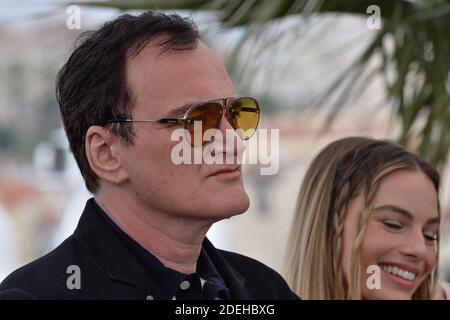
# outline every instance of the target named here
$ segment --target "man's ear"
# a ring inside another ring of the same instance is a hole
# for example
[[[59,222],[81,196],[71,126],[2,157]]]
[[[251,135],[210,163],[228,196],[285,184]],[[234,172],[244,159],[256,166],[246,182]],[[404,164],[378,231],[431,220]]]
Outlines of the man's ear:
[[[98,126],[92,126],[87,130],[85,142],[85,150],[91,169],[95,172],[97,176],[114,184],[118,184],[128,179],[128,175],[124,170],[121,164],[121,151],[123,147],[120,142],[120,137],[115,136],[105,128]]]

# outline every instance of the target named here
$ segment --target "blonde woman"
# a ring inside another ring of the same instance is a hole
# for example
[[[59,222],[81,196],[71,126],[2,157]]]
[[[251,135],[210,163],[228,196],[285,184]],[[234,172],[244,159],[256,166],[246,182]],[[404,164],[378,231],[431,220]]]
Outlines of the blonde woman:
[[[436,281],[439,242],[439,227],[440,215],[438,195],[439,185],[439,175],[432,167],[420,158],[394,143],[358,137],[352,137],[339,140],[328,145],[313,161],[304,178],[299,196],[288,247],[288,279],[293,290],[304,299],[431,299]],[[445,298],[445,290],[441,288],[440,294]]]

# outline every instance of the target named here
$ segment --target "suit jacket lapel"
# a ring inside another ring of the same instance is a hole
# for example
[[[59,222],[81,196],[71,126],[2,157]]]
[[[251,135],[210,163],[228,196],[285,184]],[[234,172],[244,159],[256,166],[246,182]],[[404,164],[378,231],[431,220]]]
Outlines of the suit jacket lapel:
[[[206,237],[203,243],[203,247],[206,251],[219,273],[222,277],[226,285],[230,291],[231,299],[244,300],[252,299],[251,295],[248,292],[245,288],[245,278],[241,275],[233,268],[229,264],[220,253]]]
[[[107,223],[101,215],[96,206],[92,197],[87,203],[74,234],[74,236],[83,246],[103,267],[108,276],[111,280],[135,286],[130,298],[143,299],[149,294],[155,299],[167,299],[143,266],[123,241],[111,227]]]
[[[119,236],[106,222],[97,208],[92,197],[87,203],[74,234],[74,236],[83,246],[103,267],[108,276],[111,280],[131,285],[135,287],[131,294],[130,299],[144,299],[148,295],[155,299],[167,299],[167,298],[153,280],[151,276],[124,242]],[[203,246],[230,291],[232,299],[251,299],[250,295],[244,287],[245,279],[235,270],[231,267],[220,253],[206,237]]]

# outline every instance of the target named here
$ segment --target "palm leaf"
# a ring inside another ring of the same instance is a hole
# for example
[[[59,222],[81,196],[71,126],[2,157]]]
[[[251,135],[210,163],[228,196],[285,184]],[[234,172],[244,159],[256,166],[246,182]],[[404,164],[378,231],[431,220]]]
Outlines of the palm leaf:
[[[374,76],[373,70],[366,78],[362,77],[372,58],[381,54],[383,62],[379,68],[379,74],[386,75],[393,70],[395,75],[394,79],[385,76],[387,98],[391,103],[402,130],[398,138],[399,142],[415,150],[434,165],[442,169],[447,160],[450,144],[450,97],[449,93],[450,51],[450,0],[423,0],[411,1],[403,0],[391,1],[355,0],[337,1],[303,0],[210,0],[178,0],[162,1],[142,0],[140,1],[93,1],[78,3],[81,5],[115,7],[123,10],[156,8],[164,9],[209,10],[216,12],[226,28],[244,26],[247,31],[236,48],[241,49],[249,41],[264,37],[275,21],[294,15],[300,15],[304,18],[317,14],[325,13],[366,15],[366,9],[373,4],[380,6],[383,19],[383,25],[361,56],[346,70],[337,79],[324,93],[322,102],[339,93],[339,97],[335,100],[330,116],[330,120],[334,119],[350,97],[360,94],[359,90]],[[393,48],[385,45],[385,40],[394,40]],[[232,57],[235,61],[238,56],[236,52]],[[360,82],[357,86],[351,85]]]

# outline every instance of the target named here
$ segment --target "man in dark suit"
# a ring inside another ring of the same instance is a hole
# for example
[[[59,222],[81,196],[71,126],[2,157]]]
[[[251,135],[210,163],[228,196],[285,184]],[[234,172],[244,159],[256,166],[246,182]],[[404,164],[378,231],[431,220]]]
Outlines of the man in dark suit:
[[[17,270],[5,279],[0,286],[0,298],[7,299],[293,299],[297,298],[277,273],[259,262],[237,254],[216,249],[205,236],[212,223],[246,212],[250,202],[242,184],[240,160],[244,147],[243,140],[248,139],[259,122],[259,107],[255,99],[238,97],[222,63],[198,37],[198,33],[193,23],[176,15],[167,15],[153,10],[137,16],[123,15],[88,34],[59,72],[57,82],[57,95],[69,144],[89,190],[94,196],[87,203],[75,232],[52,252]],[[208,148],[211,156],[227,156],[227,164],[211,163],[178,164],[174,150],[181,146],[184,160],[191,160],[196,149],[205,152]],[[202,133],[207,129],[216,130],[212,138],[199,137],[194,123],[203,126]],[[173,131],[182,128],[186,137],[181,143],[173,140]],[[235,136],[225,135],[231,131]]]

